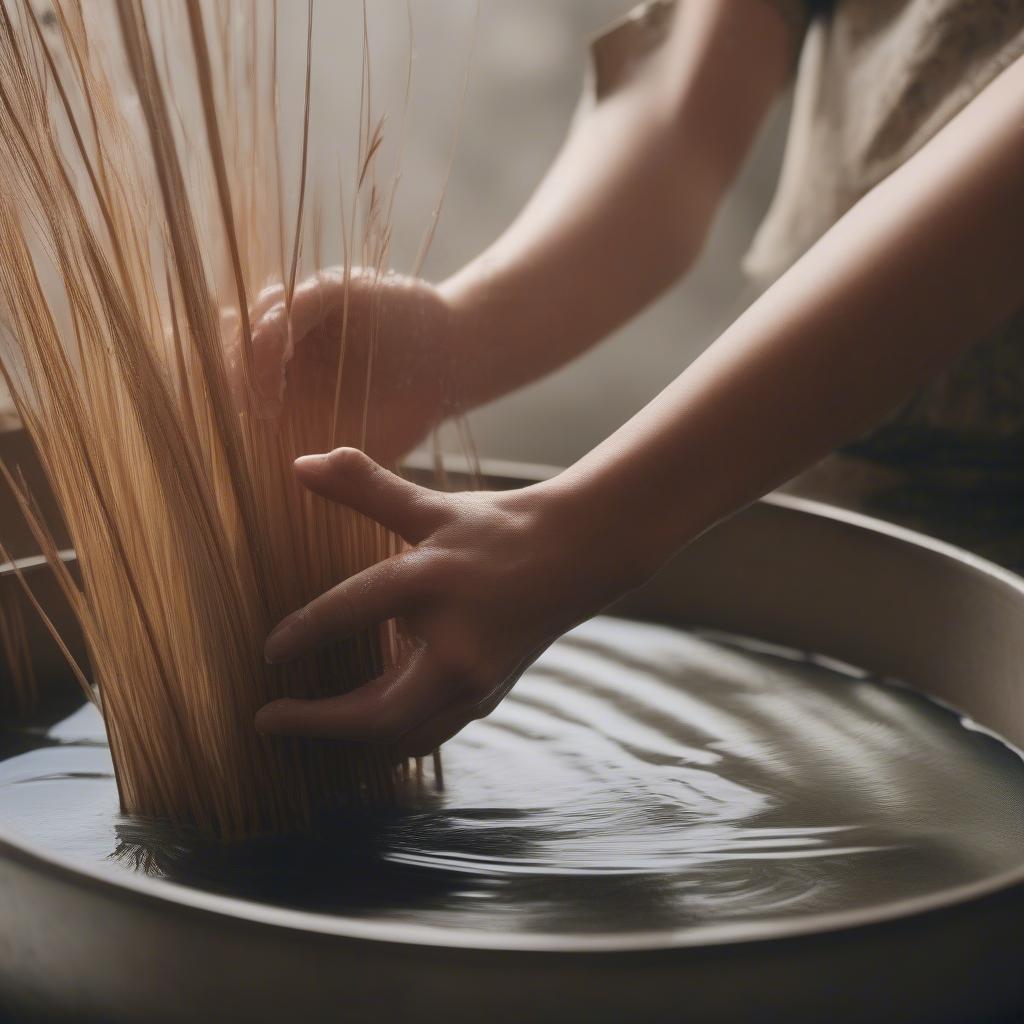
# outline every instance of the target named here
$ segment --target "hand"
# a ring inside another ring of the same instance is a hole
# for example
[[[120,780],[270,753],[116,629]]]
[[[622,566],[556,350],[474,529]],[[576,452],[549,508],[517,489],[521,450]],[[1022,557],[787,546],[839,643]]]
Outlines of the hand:
[[[294,292],[289,329],[282,285],[263,290],[250,311],[253,335],[253,368],[250,393],[257,416],[273,418],[296,411],[323,432],[323,443],[331,447],[342,442],[359,446],[383,462],[392,463],[423,440],[442,420],[457,410],[454,380],[453,332],[456,321],[447,302],[433,286],[421,279],[355,268],[347,278],[341,270],[324,271],[300,284]],[[246,408],[241,365],[241,342],[235,329],[228,359],[229,375],[239,408]],[[336,395],[340,345],[344,344],[340,392]],[[331,436],[336,397],[339,417]]]
[[[556,480],[515,491],[445,494],[419,487],[379,467],[360,451],[339,448],[329,454],[297,459],[296,476],[312,491],[359,511],[400,534],[412,547],[338,584],[279,624],[265,643],[268,661],[280,662],[302,657],[322,646],[392,618],[401,618],[414,644],[410,654],[378,678],[342,696],[313,701],[288,699],[271,702],[257,713],[256,728],[263,733],[325,737],[392,744],[400,756],[425,756],[469,723],[490,713],[539,654],[567,629],[596,613],[635,582],[622,569],[622,552],[592,509],[578,515],[579,495],[561,488]]]

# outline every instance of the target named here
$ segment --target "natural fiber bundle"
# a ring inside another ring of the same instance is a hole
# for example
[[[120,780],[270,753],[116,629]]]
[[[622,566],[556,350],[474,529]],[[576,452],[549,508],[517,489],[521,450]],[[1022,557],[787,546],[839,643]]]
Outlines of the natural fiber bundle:
[[[17,602],[0,600],[0,680],[4,681],[0,689],[0,710],[22,712],[32,710],[38,697],[38,686],[21,605]]]
[[[263,739],[252,728],[255,709],[279,696],[325,696],[350,688],[377,672],[401,640],[393,630],[368,635],[295,665],[267,666],[261,654],[266,633],[275,622],[345,576],[393,552],[398,542],[376,525],[300,491],[290,468],[296,456],[362,442],[371,357],[346,365],[347,315],[326,356],[332,368],[304,389],[323,392],[313,404],[293,400],[253,352],[252,319],[282,309],[284,359],[290,342],[287,325],[306,239],[317,250],[327,217],[322,194],[313,203],[314,231],[306,230],[311,50],[314,10],[306,7],[305,109],[287,113],[304,126],[296,203],[285,210],[277,76],[278,10],[268,5],[219,3],[207,10],[196,0],[154,8],[133,0],[83,10],[83,0],[61,0],[44,26],[26,0],[0,0],[0,293],[5,321],[2,370],[67,521],[82,572],[79,585],[64,566],[24,487],[4,469],[82,627],[107,728],[123,809],[229,836],[305,827],[322,801],[340,793],[354,801],[390,801],[405,770],[376,747]],[[352,184],[335,196],[349,284],[353,253],[360,267],[360,295],[371,292],[387,261],[391,192],[377,183],[382,123],[372,118],[365,60],[359,148]],[[351,314],[372,335],[376,318],[372,299]],[[74,667],[80,682],[92,697],[86,669]]]

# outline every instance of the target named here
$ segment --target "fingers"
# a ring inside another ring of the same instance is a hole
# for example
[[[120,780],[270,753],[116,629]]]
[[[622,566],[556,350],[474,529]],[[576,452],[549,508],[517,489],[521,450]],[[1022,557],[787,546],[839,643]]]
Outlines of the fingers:
[[[410,543],[417,543],[433,533],[447,518],[448,504],[443,495],[411,483],[381,467],[359,450],[351,448],[339,448],[327,454],[302,456],[295,463],[296,475],[307,488],[322,496],[356,510],[397,533]]]
[[[331,317],[342,314],[346,301],[357,300],[370,292],[380,275],[354,267],[347,273],[341,268],[323,270],[297,285],[292,295],[288,320],[284,316],[287,297],[284,285],[278,284],[266,288],[259,294],[252,313],[254,340],[265,333],[279,331],[281,324],[288,323],[293,342],[297,344]]]
[[[325,271],[296,287],[290,310],[287,306],[285,287],[279,284],[268,287],[259,294],[250,313],[252,328],[252,362],[249,373],[259,416],[278,415],[284,391],[286,368],[293,356],[295,346],[303,342],[326,318],[336,305],[341,304],[343,293],[342,274],[335,271]]]
[[[268,703],[256,713],[256,730],[264,734],[328,738],[365,742],[393,742],[441,710],[449,699],[426,658],[415,654],[411,660],[375,680],[341,696],[317,700],[284,699]]]
[[[396,744],[395,753],[399,758],[410,757],[424,757],[436,750],[479,716],[461,706],[456,710],[448,710],[428,720],[402,736]]]
[[[290,340],[282,298],[283,287],[268,288],[256,298],[256,312],[250,314],[252,322],[252,361],[246,370],[250,388],[241,394],[255,405],[257,416],[270,417],[279,413],[284,391],[285,367],[291,357]],[[241,362],[247,356],[240,351],[237,375],[240,387],[242,376]]]
[[[395,754],[399,757],[424,757],[436,750],[473,722],[488,716],[508,693],[518,675],[508,680],[505,684],[491,690],[483,701],[475,701],[465,696],[458,698],[440,713],[427,720],[401,737],[395,747]]]
[[[406,556],[397,555],[365,570],[338,584],[280,622],[267,638],[264,650],[266,659],[273,663],[288,661],[308,654],[332,642],[404,614],[410,610],[419,597],[419,588]]]
[[[323,323],[328,317],[342,312],[346,299],[346,290],[354,291],[365,287],[364,280],[365,274],[358,270],[351,271],[347,278],[343,269],[331,269],[322,271],[298,285],[293,293],[291,305],[291,325],[294,338],[299,341]]]

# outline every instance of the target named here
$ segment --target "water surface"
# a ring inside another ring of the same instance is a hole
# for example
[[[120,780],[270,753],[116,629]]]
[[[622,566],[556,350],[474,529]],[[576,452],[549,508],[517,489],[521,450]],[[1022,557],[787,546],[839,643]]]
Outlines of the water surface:
[[[445,748],[445,789],[426,793],[412,810],[339,821],[333,834],[302,840],[263,840],[229,848],[168,836],[119,815],[108,750],[95,709],[82,707],[43,730],[7,730],[0,765],[0,824],[79,861],[121,871],[150,870],[186,884],[237,896],[327,913],[493,931],[543,934],[678,929],[869,907],[991,877],[1024,861],[1024,760],[1010,747],[921,696],[794,654],[772,653],[664,627],[599,617],[572,632],[542,656],[495,715],[470,727]]]

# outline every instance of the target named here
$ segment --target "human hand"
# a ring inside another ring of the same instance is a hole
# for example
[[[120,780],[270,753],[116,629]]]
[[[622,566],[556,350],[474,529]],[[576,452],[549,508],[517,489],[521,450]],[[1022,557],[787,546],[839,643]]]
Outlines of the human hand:
[[[281,662],[305,656],[322,646],[394,618],[401,619],[412,642],[411,653],[378,678],[342,696],[312,701],[288,699],[273,701],[258,712],[255,725],[261,733],[326,737],[391,744],[399,756],[427,755],[469,723],[490,713],[539,654],[566,630],[594,614],[637,582],[606,524],[556,480],[513,491],[446,494],[419,487],[383,469],[356,449],[338,449],[327,455],[307,456],[296,461],[296,475],[309,490],[355,509],[400,534],[412,547],[342,582],[281,622],[265,643],[268,661]]]
[[[422,279],[356,268],[347,277],[341,269],[321,272],[296,286],[288,321],[282,285],[261,291],[251,310],[253,363],[249,393],[256,415],[268,419],[299,410],[308,421],[321,424],[327,444],[348,443],[364,448],[380,461],[391,463],[414,447],[458,407],[453,373],[455,316],[438,290]],[[242,345],[235,329],[227,363],[237,406],[246,409],[242,369]],[[344,348],[339,388],[338,366]]]

